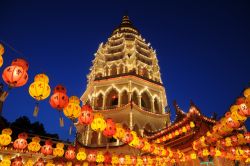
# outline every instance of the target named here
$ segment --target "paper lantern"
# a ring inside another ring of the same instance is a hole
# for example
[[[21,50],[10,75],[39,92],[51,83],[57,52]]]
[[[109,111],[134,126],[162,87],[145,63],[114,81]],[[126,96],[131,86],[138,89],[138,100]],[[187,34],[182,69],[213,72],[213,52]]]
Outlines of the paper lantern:
[[[3,64],[3,60],[2,56],[4,53],[5,52],[4,47],[1,43],[0,45],[0,66],[1,68]]]
[[[48,83],[49,83],[49,79],[47,75],[43,74],[37,74],[34,79],[34,81],[29,87],[29,92],[30,96],[34,98],[37,102],[34,111],[33,115],[36,116],[38,115],[38,109],[39,111],[38,102],[45,99],[49,96],[51,91],[50,87]]]
[[[97,152],[96,161],[98,163],[100,163],[104,162],[104,156],[102,152],[100,151]]]
[[[37,159],[39,160],[33,165],[36,166],[44,166],[45,165],[43,159],[39,158],[41,159]]]
[[[40,138],[38,137],[33,137],[32,140],[33,141],[28,144],[28,150],[34,152],[38,152],[39,151],[41,147],[39,141],[40,143]]]
[[[247,100],[243,97],[241,97],[237,99],[236,104],[237,104],[239,108],[238,113],[242,116],[246,116],[246,117],[250,116],[250,107],[248,108],[245,102]]]
[[[53,153],[52,142],[50,140],[46,140],[45,143],[46,144],[42,146],[41,151],[44,155],[51,155]]]
[[[88,125],[89,124],[93,121],[94,117],[93,111],[91,107],[88,105],[83,105],[81,109],[81,112],[78,118],[79,123],[84,125]]]
[[[116,123],[116,132],[113,137],[116,139],[122,139],[124,137],[125,133],[125,131],[120,123]]]
[[[97,155],[95,150],[90,150],[87,156],[87,160],[90,162],[96,162],[96,155]]]
[[[119,160],[119,164],[121,165],[125,164],[125,160],[124,155],[121,154],[118,156]]]
[[[10,161],[11,157],[10,155],[5,155],[2,157],[2,161],[0,161],[0,166],[10,166],[11,164],[11,159]]]
[[[112,155],[112,159],[111,163],[114,165],[119,163],[119,159],[117,155],[115,154]]]
[[[227,112],[225,116],[227,117],[226,125],[231,128],[238,128],[240,125],[239,121],[235,120],[231,117],[231,112]]]
[[[64,148],[64,144],[62,143],[57,143],[56,146],[57,147],[53,149],[53,155],[55,156],[62,157],[64,153],[64,149],[62,148]]]
[[[28,64],[25,60],[21,59],[15,59],[14,61],[13,59],[11,66],[8,66],[3,72],[2,77],[5,83],[9,85],[10,88],[20,87],[26,84],[28,80],[28,76],[27,72],[28,68]]]
[[[75,151],[75,147],[71,146],[68,146],[68,148],[66,152],[65,153],[65,158],[69,160],[71,160],[75,159],[76,156]]]
[[[64,115],[72,121],[71,125],[70,126],[69,134],[71,134],[74,121],[74,119],[78,118],[78,115],[79,117],[81,111],[80,102],[79,98],[76,96],[72,96],[69,98],[69,102],[68,104],[63,110]]]
[[[11,142],[11,138],[12,130],[9,128],[4,129],[2,130],[2,134],[0,136],[0,146],[6,146],[10,144]]]
[[[103,132],[103,135],[107,137],[112,137],[116,132],[116,128],[115,124],[111,118],[107,118],[109,119],[106,119],[106,127]]]
[[[61,113],[61,112],[68,104],[69,100],[68,101],[68,96],[66,95],[66,91],[67,92],[65,87],[61,85],[57,85],[54,90],[53,94],[50,98],[50,101],[49,102],[52,107],[53,108],[57,110]],[[62,127],[64,126],[64,122],[61,114],[60,115],[60,126]]]
[[[18,139],[15,140],[13,144],[13,146],[15,149],[22,150],[26,148],[27,146],[27,140],[26,140],[28,137],[29,136],[25,133],[21,133],[18,135]]]
[[[12,166],[23,166],[23,162],[21,157],[19,156],[20,157],[15,157],[12,162],[11,165]]]
[[[104,163],[109,164],[110,164],[112,160],[112,156],[111,155],[108,151],[104,153]]]
[[[131,142],[133,139],[133,135],[132,135],[130,130],[125,130],[124,137],[122,138],[122,142],[126,143],[126,144]]]
[[[99,132],[99,131],[103,131],[106,127],[106,123],[104,119],[102,114],[98,113],[94,115],[94,118],[91,124],[92,131],[93,130]]]
[[[84,148],[80,148],[79,147],[78,152],[76,156],[77,160],[81,161],[85,160],[87,156]]]

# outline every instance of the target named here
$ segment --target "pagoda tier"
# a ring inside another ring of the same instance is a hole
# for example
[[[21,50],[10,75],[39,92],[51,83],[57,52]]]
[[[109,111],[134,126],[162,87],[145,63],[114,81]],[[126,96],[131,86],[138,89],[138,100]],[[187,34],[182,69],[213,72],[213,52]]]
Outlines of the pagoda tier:
[[[188,112],[188,113],[183,112],[179,107],[175,101],[174,106],[175,104],[176,117],[175,121],[170,126],[160,130],[156,132],[152,132],[145,130],[144,135],[147,138],[153,142],[166,145],[166,147],[171,147],[169,148],[175,149],[182,150],[182,152],[188,152],[193,150],[192,145],[193,141],[197,139],[206,134],[206,132],[210,130],[216,122],[214,119],[210,118],[204,116],[196,106],[192,103]]]

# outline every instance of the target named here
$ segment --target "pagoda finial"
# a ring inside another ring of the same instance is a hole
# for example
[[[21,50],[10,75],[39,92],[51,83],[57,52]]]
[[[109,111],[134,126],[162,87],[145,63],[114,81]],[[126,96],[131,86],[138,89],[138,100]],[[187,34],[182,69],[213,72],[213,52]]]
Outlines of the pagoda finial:
[[[123,16],[122,20],[121,25],[125,25],[128,26],[128,25],[132,26],[132,22],[130,20],[128,15],[127,14]]]

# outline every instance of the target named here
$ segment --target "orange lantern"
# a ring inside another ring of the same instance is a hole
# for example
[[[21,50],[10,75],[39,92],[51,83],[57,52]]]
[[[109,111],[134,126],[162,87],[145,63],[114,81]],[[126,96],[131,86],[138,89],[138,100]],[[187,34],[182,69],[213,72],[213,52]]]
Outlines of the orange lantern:
[[[62,127],[64,126],[64,122],[62,117],[61,112],[63,109],[64,108],[68,105],[69,100],[67,94],[66,96],[66,92],[67,92],[65,87],[61,85],[57,85],[54,90],[54,92],[50,99],[50,104],[52,107],[53,108],[59,111],[60,115],[60,126]]]
[[[28,137],[29,136],[25,133],[21,133],[18,135],[18,139],[15,140],[13,144],[14,148],[17,149],[22,150],[26,148],[28,144],[27,145],[27,140],[26,140]]]
[[[12,166],[23,166],[23,162],[21,157],[19,156],[20,157],[15,157],[12,162],[11,165]]]
[[[96,158],[97,152],[94,150],[90,150],[88,154],[87,159],[89,162],[96,162]]]
[[[78,118],[79,123],[84,125],[88,125],[89,124],[93,121],[94,117],[93,111],[91,107],[88,105],[83,105],[81,109],[81,112]]]
[[[103,135],[107,137],[112,137],[116,132],[116,128],[115,124],[111,118],[107,118],[109,119],[106,119],[106,127],[103,132]]]
[[[104,163],[106,164],[110,164],[112,160],[112,156],[111,155],[108,151],[104,153]]]
[[[94,115],[94,119],[91,124],[91,127],[94,131],[101,132],[106,128],[106,121],[104,119],[103,115],[99,113],[97,113]]]
[[[39,160],[33,165],[36,166],[44,166],[45,165],[43,159],[39,158],[41,159],[37,159]]]
[[[238,113],[242,116],[246,116],[246,117],[250,116],[250,108],[248,108],[245,102],[246,101],[245,97],[241,97],[237,99],[236,103],[239,107]]]
[[[68,149],[65,153],[65,158],[69,160],[71,160],[75,159],[76,155],[75,151],[75,147],[71,146],[68,146]]]
[[[125,130],[124,137],[122,138],[122,142],[126,143],[126,144],[130,143],[133,139],[133,135],[132,135],[130,130]]]
[[[4,47],[1,43],[0,45],[0,66],[1,68],[3,64],[3,60],[2,56],[4,53],[5,52]]]
[[[28,150],[34,152],[38,152],[39,151],[41,147],[39,141],[40,143],[40,138],[38,137],[33,137],[32,140],[33,141],[28,144]]]
[[[119,157],[119,164],[121,165],[125,164],[125,159],[123,154],[120,154]]]
[[[46,140],[45,143],[46,144],[42,146],[41,151],[44,155],[51,155],[53,152],[52,144],[51,140]]]

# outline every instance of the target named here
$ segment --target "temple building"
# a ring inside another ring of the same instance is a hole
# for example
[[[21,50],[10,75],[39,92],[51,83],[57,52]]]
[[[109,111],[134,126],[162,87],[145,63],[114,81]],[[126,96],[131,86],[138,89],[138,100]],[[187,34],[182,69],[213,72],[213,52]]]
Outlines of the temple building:
[[[91,105],[95,112],[100,112],[107,118],[111,118],[115,121],[130,129],[135,131],[141,136],[143,136],[144,129],[155,131],[166,127],[166,125],[170,124],[169,115],[165,108],[168,106],[166,92],[162,82],[160,70],[155,50],[152,47],[141,35],[139,31],[134,27],[128,16],[124,16],[120,25],[114,29],[111,35],[106,42],[100,44],[93,61],[93,65],[90,69],[89,75],[87,76],[88,80],[87,88],[81,98],[82,102],[85,104],[87,103]],[[79,142],[84,145],[89,146],[106,146],[106,140],[101,138],[102,136],[93,131],[87,130],[85,132],[83,126],[77,126]]]

